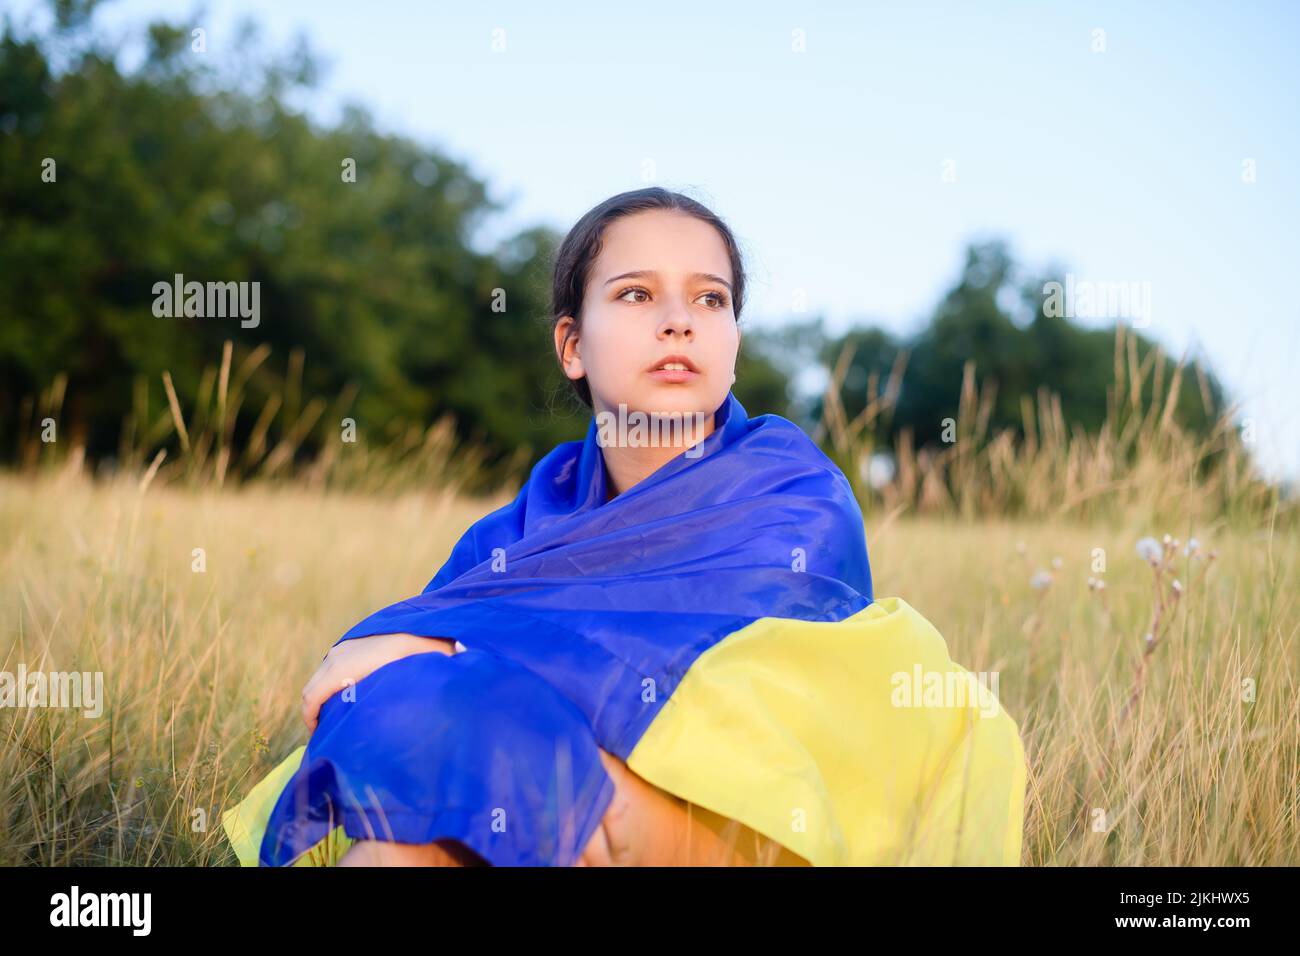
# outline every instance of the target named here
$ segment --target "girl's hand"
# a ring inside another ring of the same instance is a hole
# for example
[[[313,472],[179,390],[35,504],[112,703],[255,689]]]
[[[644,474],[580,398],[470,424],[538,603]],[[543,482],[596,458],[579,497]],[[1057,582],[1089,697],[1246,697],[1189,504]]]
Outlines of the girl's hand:
[[[404,657],[419,653],[438,652],[451,656],[455,653],[454,640],[446,638],[426,637],[403,633],[396,633],[349,639],[333,647],[304,687],[302,694],[302,717],[310,731],[315,731],[318,720],[319,711],[324,702],[347,686],[356,683],[381,666]]]

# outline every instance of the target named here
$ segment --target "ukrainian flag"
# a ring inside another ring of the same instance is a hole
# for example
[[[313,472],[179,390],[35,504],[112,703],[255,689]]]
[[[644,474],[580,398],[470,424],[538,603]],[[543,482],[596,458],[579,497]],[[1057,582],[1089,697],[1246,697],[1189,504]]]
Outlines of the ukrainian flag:
[[[730,393],[695,456],[679,455],[639,484],[609,501],[596,420],[584,441],[561,444],[537,465],[515,501],[471,526],[425,591],[365,618],[340,639],[402,632],[457,639],[466,649],[455,655],[419,654],[386,664],[323,706],[316,732],[222,817],[226,832],[243,865],[330,865],[358,837],[424,843],[451,837],[497,865],[571,865],[597,826],[614,792],[598,756],[602,748],[665,791],[762,834],[813,865],[1018,865],[1027,768],[1018,729],[990,689],[950,658],[943,638],[924,617],[899,598],[873,599],[860,510],[844,476],[794,424],[771,414],[751,419]]]

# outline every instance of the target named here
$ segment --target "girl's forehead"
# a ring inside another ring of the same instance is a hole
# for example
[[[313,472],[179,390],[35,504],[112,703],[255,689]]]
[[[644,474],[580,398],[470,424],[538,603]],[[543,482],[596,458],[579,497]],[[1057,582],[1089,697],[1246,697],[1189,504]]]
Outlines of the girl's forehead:
[[[593,272],[609,276],[634,271],[657,272],[663,275],[700,273],[712,273],[731,280],[731,263],[723,240],[713,226],[692,216],[659,210],[653,210],[624,217],[607,226]]]

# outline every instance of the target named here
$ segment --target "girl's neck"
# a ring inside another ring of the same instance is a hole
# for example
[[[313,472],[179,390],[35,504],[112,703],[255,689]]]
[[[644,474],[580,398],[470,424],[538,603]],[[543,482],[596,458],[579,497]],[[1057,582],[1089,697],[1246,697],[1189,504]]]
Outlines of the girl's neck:
[[[686,451],[687,447],[666,445],[641,447],[637,446],[603,445],[601,449],[605,464],[607,501],[628,490]],[[691,446],[705,439],[714,429],[714,415],[706,418],[703,432],[697,437],[692,434]]]

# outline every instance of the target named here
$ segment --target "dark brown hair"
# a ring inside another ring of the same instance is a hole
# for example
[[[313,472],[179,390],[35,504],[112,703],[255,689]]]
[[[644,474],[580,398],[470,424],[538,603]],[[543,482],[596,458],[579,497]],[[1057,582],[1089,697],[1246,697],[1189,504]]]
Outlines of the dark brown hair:
[[[584,292],[592,264],[600,253],[604,229],[617,219],[639,212],[658,209],[681,211],[713,226],[722,238],[730,260],[733,281],[732,302],[734,317],[739,321],[744,302],[745,278],[742,256],[735,238],[729,227],[707,207],[688,196],[658,187],[649,187],[621,193],[606,199],[583,215],[568,233],[557,251],[553,271],[550,327],[553,341],[555,329],[562,317],[569,315],[575,320],[567,335],[580,331]],[[594,407],[586,376],[578,380],[566,379],[587,409]],[[557,352],[558,363],[562,352]]]

